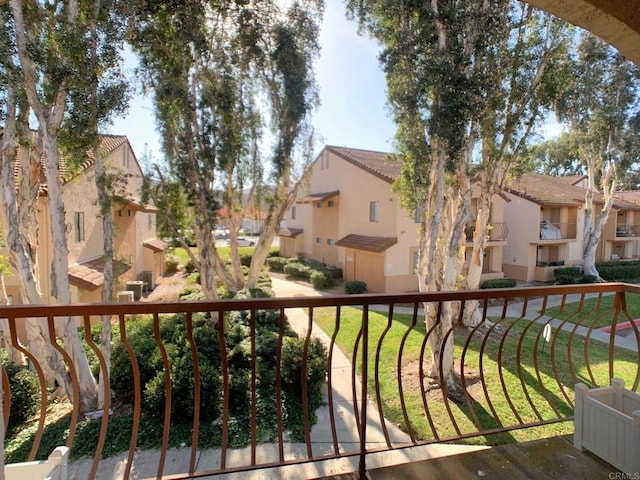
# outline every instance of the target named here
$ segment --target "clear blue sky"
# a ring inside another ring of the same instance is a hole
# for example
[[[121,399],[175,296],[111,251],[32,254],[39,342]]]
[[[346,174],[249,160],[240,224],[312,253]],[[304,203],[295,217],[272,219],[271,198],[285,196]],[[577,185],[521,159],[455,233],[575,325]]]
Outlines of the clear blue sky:
[[[382,151],[391,151],[395,128],[386,105],[386,88],[384,76],[377,59],[378,47],[374,41],[357,33],[357,24],[346,19],[344,6],[342,0],[327,0],[321,36],[322,52],[316,66],[316,79],[319,86],[321,105],[313,116],[315,130],[319,138],[319,148],[327,144]],[[156,131],[151,99],[137,94],[132,100],[128,115],[124,118],[115,119],[113,126],[109,129],[110,133],[127,135],[138,158],[142,158],[145,152],[145,144],[154,157],[161,158],[159,137]],[[134,78],[135,59],[128,55],[127,72]],[[555,135],[558,131],[558,126],[550,119],[546,135]]]

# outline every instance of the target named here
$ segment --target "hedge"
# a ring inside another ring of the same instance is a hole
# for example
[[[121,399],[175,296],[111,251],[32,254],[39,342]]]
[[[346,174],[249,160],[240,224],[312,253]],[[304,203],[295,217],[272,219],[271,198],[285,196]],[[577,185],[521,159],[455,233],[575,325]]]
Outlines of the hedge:
[[[517,284],[515,280],[507,277],[503,278],[484,280],[480,285],[480,289],[504,288],[513,288]]]
[[[616,261],[614,262],[602,262],[596,264],[596,268],[602,278],[608,281],[616,281],[635,280],[640,278],[640,262],[636,261]]]
[[[363,281],[347,281],[344,285],[345,294],[363,294],[367,292],[367,284]]]

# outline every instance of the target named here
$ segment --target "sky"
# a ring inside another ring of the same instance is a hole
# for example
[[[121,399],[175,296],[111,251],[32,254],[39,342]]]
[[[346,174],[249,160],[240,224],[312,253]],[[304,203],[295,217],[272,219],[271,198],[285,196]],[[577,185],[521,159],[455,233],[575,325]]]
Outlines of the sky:
[[[386,101],[386,86],[384,76],[377,58],[379,48],[375,41],[357,33],[357,23],[346,19],[343,0],[327,0],[320,40],[322,51],[316,65],[316,80],[319,87],[320,105],[313,115],[314,128],[318,138],[318,150],[327,145],[365,149],[388,152],[392,151],[395,128]],[[115,119],[108,133],[128,136],[138,159],[144,158],[145,153],[154,158],[161,158],[160,140],[156,130],[151,98],[138,95],[133,96],[127,117]],[[136,62],[132,54],[127,54],[125,70],[134,82]],[[559,127],[551,117],[545,127],[545,136],[553,136],[559,132]]]

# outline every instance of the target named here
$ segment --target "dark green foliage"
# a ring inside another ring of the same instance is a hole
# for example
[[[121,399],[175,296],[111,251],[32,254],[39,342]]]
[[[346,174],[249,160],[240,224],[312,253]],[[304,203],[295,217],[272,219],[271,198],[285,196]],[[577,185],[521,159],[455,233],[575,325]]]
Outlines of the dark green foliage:
[[[176,257],[167,257],[165,260],[165,274],[171,274],[176,273],[179,265],[179,259]]]
[[[174,421],[191,421],[193,414],[193,361],[187,337],[185,321],[181,314],[161,318],[159,326],[160,334],[169,362],[172,393],[172,401],[171,414]],[[154,337],[154,323],[152,317],[131,322],[127,326],[127,339],[136,353],[139,367],[142,387],[143,411],[147,416],[163,418],[165,400],[162,355]],[[193,323],[194,335],[198,350],[201,380],[201,396],[200,413],[202,421],[211,421],[219,416],[220,379],[219,375],[220,355],[217,337],[217,330],[212,325],[210,319],[201,315],[194,316]],[[114,343],[112,355],[112,386],[118,401],[127,404],[133,401],[133,380],[130,360],[125,348],[117,337]]]
[[[581,277],[579,277],[568,275],[557,275],[555,283],[559,285],[566,285],[577,284],[581,283]]]
[[[200,300],[204,299],[204,295],[202,292],[202,287],[198,284],[190,284],[185,286],[179,294],[179,299],[185,301]]]
[[[480,289],[504,288],[512,288],[516,286],[516,281],[513,279],[505,277],[500,279],[492,279],[483,281],[480,285]]]
[[[615,262],[604,262],[596,264],[596,268],[603,279],[609,281],[626,281],[635,280],[640,278],[640,262],[636,261],[617,261]]]
[[[189,260],[185,265],[185,272],[188,274],[190,274],[197,270],[197,267],[194,261],[193,260]]]
[[[311,273],[311,268],[304,264],[300,262],[292,262],[285,265],[283,269],[284,273],[295,278],[299,278],[309,280]]]
[[[309,279],[315,290],[323,290],[332,287],[335,283],[331,274],[327,271],[315,270],[311,274]]]
[[[346,294],[363,294],[367,292],[367,286],[365,282],[361,281],[347,281],[344,285],[344,289]]]
[[[266,262],[271,271],[283,273],[284,271],[284,267],[289,263],[290,259],[276,256],[266,258]]]
[[[564,277],[568,276],[573,277],[577,277],[579,278],[583,276],[583,272],[581,267],[561,267],[559,268],[555,268],[553,272],[556,279],[559,277]]]
[[[582,283],[598,283],[598,277],[594,275],[586,275],[582,277],[581,282]]]
[[[10,362],[3,362],[3,366],[8,377],[11,396],[11,408],[7,430],[10,431],[18,427],[38,411],[41,399],[41,392],[38,379],[37,374],[26,367]]]
[[[253,253],[252,251],[242,251],[239,253],[241,265],[244,267],[250,267],[251,261],[252,261]]]

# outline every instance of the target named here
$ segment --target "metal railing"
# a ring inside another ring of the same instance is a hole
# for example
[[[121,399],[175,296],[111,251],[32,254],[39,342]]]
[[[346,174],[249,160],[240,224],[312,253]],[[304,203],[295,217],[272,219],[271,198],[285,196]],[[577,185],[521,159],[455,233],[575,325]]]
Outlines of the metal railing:
[[[491,222],[487,228],[487,241],[492,242],[499,242],[506,241],[508,234],[508,229],[506,223],[502,222]],[[473,224],[468,226],[465,230],[465,238],[467,242],[473,241],[473,237],[475,230],[475,225]]]
[[[629,237],[640,237],[640,225],[634,224],[616,224],[616,237],[620,238]]]
[[[640,379],[639,330],[632,321],[620,336],[621,322],[632,320],[626,304],[640,293],[640,287],[623,284],[583,285],[397,295],[369,295],[237,300],[209,302],[104,304],[57,306],[0,306],[0,318],[6,319],[12,344],[20,349],[40,378],[42,404],[36,419],[39,427],[26,460],[35,460],[49,416],[43,364],[19,341],[19,327],[28,319],[40,318],[54,338],[56,318],[71,316],[79,319],[80,330],[88,333],[97,316],[110,315],[132,372],[129,449],[125,453],[124,479],[130,475],[145,414],[141,361],[153,354],[160,366],[154,381],[160,383],[164,399],[156,477],[195,478],[224,473],[358,456],[360,476],[366,471],[366,454],[432,443],[458,441],[480,436],[510,436],[513,432],[572,420],[574,384],[607,385],[613,376],[623,376],[628,386],[637,392]],[[171,470],[166,459],[175,423],[171,402],[176,397],[171,356],[162,338],[163,319],[173,314],[182,314],[183,336],[192,370],[191,440],[184,447],[189,466],[178,472]],[[220,435],[215,461],[207,465],[197,460],[204,429],[203,393],[204,361],[211,349],[205,351],[194,333],[194,322],[203,314],[215,332],[219,384],[221,393],[220,411],[214,423]],[[230,349],[233,337],[243,336],[247,373],[247,446],[243,455],[232,455],[239,447],[232,439],[231,403],[236,383],[230,364],[236,360],[237,349]],[[325,337],[327,366],[324,426],[332,438],[320,452],[313,439],[315,417],[308,387],[312,381],[311,351],[315,336]],[[291,455],[283,373],[292,364],[299,368],[301,392],[301,448]],[[117,392],[108,382],[101,384],[105,400],[102,418],[95,421],[100,431],[88,478],[95,478],[104,450]],[[153,318],[152,351],[135,352],[131,339],[138,321],[144,314]],[[66,444],[72,450],[78,446],[78,428],[83,419],[77,394],[71,399]],[[285,333],[296,321],[302,345],[299,361],[285,360]],[[265,404],[273,404],[276,435],[265,440],[259,430]],[[275,312],[269,355],[264,355],[265,343],[259,335],[267,311]],[[449,352],[453,352],[451,384],[441,371],[431,378],[428,374],[433,361],[446,365]],[[89,333],[87,347],[96,356],[101,378],[106,378],[106,357]],[[77,385],[77,374],[59,339],[52,344],[63,356],[72,384]],[[3,373],[5,423],[13,408],[6,369]],[[470,305],[480,321],[473,327],[461,327],[459,322]],[[345,415],[353,415],[355,427],[347,434],[337,425]],[[426,327],[422,311],[427,304],[436,316]],[[266,459],[257,453],[267,443],[274,455]],[[237,320],[240,311],[244,322],[242,328],[231,328],[232,317]],[[268,361],[276,365],[271,377],[266,377],[263,369]],[[453,326],[445,322],[445,312],[453,311]],[[347,356],[349,368],[338,364],[341,353]],[[271,398],[264,398],[261,387],[268,383]],[[338,388],[346,382],[348,393]]]
[[[539,240],[556,240],[560,239],[565,240],[573,240],[577,238],[577,224],[573,223],[553,223],[545,220],[540,223],[539,236]]]

